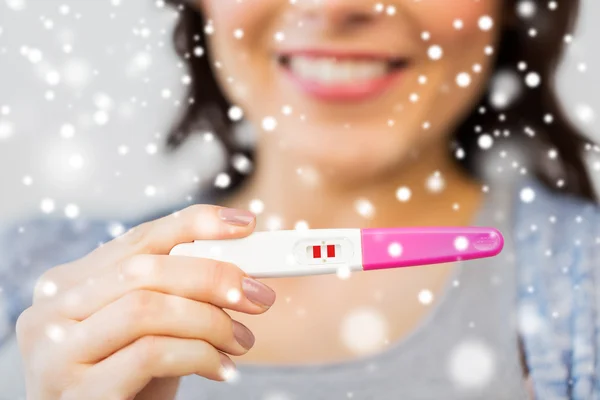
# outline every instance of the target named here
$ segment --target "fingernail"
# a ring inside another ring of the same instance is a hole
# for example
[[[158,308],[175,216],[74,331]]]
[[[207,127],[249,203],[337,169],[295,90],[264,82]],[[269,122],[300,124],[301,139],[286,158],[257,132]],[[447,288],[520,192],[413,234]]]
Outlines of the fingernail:
[[[246,226],[250,224],[254,220],[255,216],[250,212],[246,210],[227,208],[221,208],[219,211],[219,216],[224,222],[235,225],[242,226]]]
[[[268,307],[272,306],[275,301],[276,295],[274,291],[270,288],[264,284],[260,282],[250,278],[244,277],[242,284],[242,288],[245,295],[248,299],[254,303],[263,307]]]
[[[237,321],[233,321],[233,330],[234,336],[238,343],[248,351],[254,344],[255,338],[252,332],[244,325]]]
[[[229,357],[222,353],[219,353],[221,363],[220,374],[221,378],[226,381],[232,379],[235,375],[236,371],[236,367],[233,361]]]

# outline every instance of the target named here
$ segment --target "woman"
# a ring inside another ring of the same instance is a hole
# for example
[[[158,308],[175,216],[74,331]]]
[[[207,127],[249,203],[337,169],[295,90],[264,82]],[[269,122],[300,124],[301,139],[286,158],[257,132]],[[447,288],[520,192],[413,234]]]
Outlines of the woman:
[[[6,231],[5,243],[11,270],[32,276],[47,269],[35,286],[32,306],[28,307],[28,291],[7,286],[8,316],[17,321],[16,333],[25,364],[28,399],[143,399],[202,398],[303,399],[308,398],[447,399],[596,398],[598,394],[594,239],[598,220],[592,187],[583,159],[587,141],[562,117],[551,81],[578,2],[445,0],[376,2],[364,0],[194,0],[174,1],[180,16],[176,37],[177,50],[188,63],[192,82],[188,108],[169,139],[174,148],[195,130],[210,129],[222,140],[231,158],[231,168],[216,179],[218,188],[195,199],[196,205],[125,224],[133,229],[110,242],[105,221],[32,221],[25,225]],[[351,277],[326,276],[255,281],[234,266],[201,259],[166,256],[174,245],[188,241],[243,237],[263,229],[378,227],[415,225],[494,225],[506,234],[506,246],[501,256],[486,260],[355,275]],[[521,95],[513,99],[489,95],[491,78],[506,69],[524,79]],[[480,156],[507,145],[499,155],[509,161],[501,173],[486,174]],[[257,136],[254,148],[238,138],[234,123],[243,114]]]

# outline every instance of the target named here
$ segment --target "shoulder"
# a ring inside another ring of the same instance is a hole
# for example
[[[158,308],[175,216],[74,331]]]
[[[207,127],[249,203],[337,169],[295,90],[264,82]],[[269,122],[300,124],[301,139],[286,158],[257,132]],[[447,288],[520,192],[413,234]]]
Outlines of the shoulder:
[[[514,236],[518,268],[518,326],[524,345],[528,363],[537,392],[542,398],[571,393],[576,393],[583,398],[591,398],[592,392],[598,389],[598,372],[592,367],[598,355],[600,340],[597,329],[600,325],[597,314],[600,297],[598,275],[600,268],[600,214],[598,204],[572,196],[554,192],[537,181],[522,181],[514,192]]]
[[[599,210],[598,204],[572,195],[553,191],[536,180],[525,180],[515,184],[514,199],[517,205],[515,210],[517,226],[523,230],[520,234],[521,238],[533,235],[526,231],[534,232],[533,236],[544,233],[552,233],[554,237],[561,234],[555,228],[567,229],[568,232],[594,228],[598,222]],[[555,229],[536,229],[545,227]]]
[[[600,207],[596,203],[570,195],[553,191],[534,179],[517,183],[514,193],[514,230],[513,234],[518,254],[521,258],[521,271],[533,286],[540,275],[557,274],[568,277],[581,276],[584,271],[591,272],[600,260],[597,256],[600,249]]]

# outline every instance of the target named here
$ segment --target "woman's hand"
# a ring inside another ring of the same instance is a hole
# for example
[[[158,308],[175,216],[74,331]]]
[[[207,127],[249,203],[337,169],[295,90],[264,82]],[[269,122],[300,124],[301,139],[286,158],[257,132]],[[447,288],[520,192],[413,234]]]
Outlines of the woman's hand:
[[[214,380],[225,380],[228,373],[234,371],[234,364],[226,354],[243,355],[254,344],[254,337],[246,327],[230,318],[223,308],[253,314],[260,314],[267,310],[275,300],[275,293],[263,284],[248,278],[237,266],[212,260],[167,255],[176,244],[198,240],[238,238],[249,235],[255,227],[254,216],[246,212],[207,205],[195,205],[163,218],[142,224],[120,237],[103,245],[81,259],[50,269],[39,281],[36,287],[32,306],[23,312],[17,323],[17,335],[25,366],[28,398],[37,400],[98,399],[169,399],[175,396],[180,376],[195,374]]]

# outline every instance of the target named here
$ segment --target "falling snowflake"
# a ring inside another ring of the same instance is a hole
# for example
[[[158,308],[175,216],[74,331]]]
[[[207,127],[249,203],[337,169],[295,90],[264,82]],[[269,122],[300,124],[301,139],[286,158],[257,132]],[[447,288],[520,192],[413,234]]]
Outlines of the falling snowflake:
[[[194,55],[197,57],[202,57],[204,54],[204,48],[200,46],[196,46],[193,51]]]
[[[347,266],[342,266],[338,268],[337,267],[336,273],[337,277],[342,280],[348,280],[351,275],[351,269]]]
[[[46,81],[49,85],[54,86],[58,85],[60,83],[61,79],[60,74],[56,71],[49,71],[46,75]]]
[[[301,220],[299,221],[297,221],[294,227],[295,230],[305,231],[309,229],[309,225],[308,225],[307,221]]]
[[[531,0],[522,0],[518,2],[517,7],[517,13],[520,17],[525,18],[532,18],[535,14],[537,10],[537,7],[535,2]]]
[[[232,156],[232,164],[235,169],[239,172],[243,174],[247,174],[250,173],[253,167],[251,160],[246,156],[242,154],[236,154]]]
[[[150,185],[146,187],[144,191],[146,196],[151,197],[155,196],[157,192],[157,191],[156,187]]]
[[[54,342],[61,342],[65,339],[66,333],[65,329],[61,326],[56,324],[51,324],[46,327],[46,328],[45,332],[48,338]]]
[[[426,188],[430,191],[436,193],[441,192],[445,187],[445,181],[443,177],[439,171],[436,171],[428,178],[426,184]]]
[[[496,368],[496,357],[492,349],[483,341],[476,339],[467,339],[455,347],[449,355],[448,366],[448,371],[451,379],[454,384],[462,389],[480,389],[489,384],[494,375]]]
[[[525,304],[519,307],[518,314],[518,325],[520,333],[526,336],[534,335],[540,332],[544,325],[544,321],[540,314],[534,306]],[[533,289],[529,292],[532,293]]]
[[[80,213],[80,210],[78,206],[74,204],[68,204],[65,208],[64,213],[65,211],[65,216],[70,219],[73,219],[78,217]]]
[[[165,99],[170,99],[172,95],[172,93],[170,89],[163,89],[161,92],[161,96]]]
[[[575,109],[575,113],[577,117],[582,123],[587,124],[591,124],[594,120],[595,118],[594,111],[589,105],[585,104],[578,104]]]
[[[239,381],[239,377],[240,375],[238,370],[233,367],[221,367],[219,373],[222,379],[226,382],[232,384],[230,383],[235,383]]]
[[[115,238],[120,236],[124,234],[125,230],[125,226],[122,224],[117,222],[113,222],[108,225],[107,230],[109,234],[112,238]]]
[[[454,241],[454,246],[456,250],[460,251],[464,251],[468,249],[469,245],[469,241],[467,238],[463,236],[458,236]]]
[[[363,198],[358,198],[355,202],[354,206],[357,213],[366,218],[370,218],[374,215],[375,211],[373,204],[367,199]]]
[[[493,27],[493,19],[489,16],[483,16],[479,19],[478,24],[479,28],[484,31],[488,31],[489,30]]]
[[[55,209],[55,201],[49,198],[46,198],[42,200],[41,205],[41,211],[47,214],[52,213]]]
[[[459,73],[456,78],[456,82],[459,87],[468,87],[471,83],[471,77],[468,73],[465,72]]]
[[[418,299],[421,304],[428,305],[432,303],[434,297],[432,292],[430,290],[424,289],[425,290],[421,290],[418,294]]]
[[[5,140],[13,136],[14,132],[14,125],[11,123],[7,121],[1,121],[0,119],[0,140]]]
[[[264,211],[265,207],[263,202],[259,199],[253,199],[255,200],[251,200],[249,206],[249,210],[253,213],[257,215],[262,213]]]
[[[282,222],[281,217],[275,215],[271,215],[273,216],[268,217],[266,222],[267,226],[268,231],[276,231],[282,229]]]
[[[47,297],[52,297],[56,295],[58,291],[58,288],[55,282],[51,281],[44,281],[41,285],[40,289],[42,294]]]
[[[489,99],[491,104],[495,109],[500,110],[505,109],[511,105],[522,93],[522,85],[518,75],[515,71],[507,70],[503,70],[498,72],[492,77],[490,95]]]
[[[294,399],[287,394],[287,393],[280,391],[268,391],[262,398],[261,396],[261,400],[292,400]]]
[[[409,187],[404,186],[399,188],[398,188],[396,192],[396,197],[399,201],[404,202],[406,202],[410,200],[412,192],[411,191]]]
[[[526,85],[531,88],[534,88],[540,85],[541,81],[541,78],[539,74],[535,72],[531,72],[526,75],[525,80]]]
[[[71,124],[64,124],[60,129],[60,134],[62,138],[68,139],[74,137],[75,133],[75,127]]]
[[[229,174],[222,172],[224,173],[219,173],[215,179],[214,184],[217,187],[223,189],[229,187],[231,183],[231,178]]]
[[[231,288],[233,289],[228,290],[227,295],[226,294],[227,300],[231,303],[238,303],[241,299],[241,294],[240,290],[236,288]]]
[[[26,4],[25,0],[5,0],[6,4],[8,8],[14,11],[21,11],[25,9]]]
[[[188,75],[184,75],[181,79],[182,84],[188,86],[186,85],[190,85],[192,82],[192,78]]]
[[[271,131],[275,130],[277,126],[277,122],[275,118],[271,117],[265,117],[262,122],[262,126],[265,131]]]
[[[532,203],[535,198],[535,192],[532,188],[526,187],[521,190],[520,195],[520,199],[525,203]]]
[[[274,36],[274,39],[279,42],[281,42],[285,40],[285,34],[282,32],[276,32]]]
[[[487,134],[482,134],[478,139],[478,144],[481,149],[487,150],[491,148],[493,144],[493,139],[491,135]]]
[[[433,60],[438,60],[442,58],[443,54],[443,52],[442,48],[438,45],[434,45],[428,48],[428,56]]]
[[[388,253],[391,257],[395,258],[399,257],[402,253],[403,248],[402,247],[400,243],[394,242],[388,246]]]
[[[242,119],[243,117],[243,112],[241,108],[237,106],[233,106],[229,109],[228,114],[229,118],[233,121],[238,121]]]
[[[106,125],[109,121],[109,115],[106,111],[102,110],[99,110],[94,113],[94,118],[93,116],[94,121],[97,125],[102,126]]]
[[[359,354],[372,352],[382,347],[388,334],[388,329],[387,322],[383,315],[376,309],[365,307],[350,311],[344,318],[340,327],[340,333],[343,344],[352,351]]]
[[[69,166],[74,169],[80,169],[83,167],[84,163],[84,159],[82,155],[80,154],[74,154],[69,157],[68,162]]]

